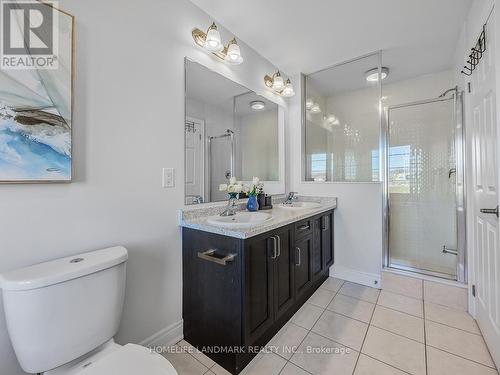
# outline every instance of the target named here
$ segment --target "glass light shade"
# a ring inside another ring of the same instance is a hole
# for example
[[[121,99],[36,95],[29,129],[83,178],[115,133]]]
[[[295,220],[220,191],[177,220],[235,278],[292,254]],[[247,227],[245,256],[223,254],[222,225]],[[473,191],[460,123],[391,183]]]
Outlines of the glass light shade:
[[[282,95],[286,97],[290,97],[294,95],[295,95],[294,89],[292,84],[289,79],[288,79],[284,88],[282,92]]]
[[[225,59],[228,63],[235,65],[241,64],[243,61],[243,59],[241,55],[240,48],[236,42],[234,41],[229,44]]]
[[[313,108],[314,102],[312,99],[306,99],[305,105],[306,109],[307,110],[311,110],[312,106]]]
[[[311,108],[311,112],[314,113],[319,113],[321,112],[321,108],[320,108],[318,103],[314,103],[312,107]]]
[[[219,52],[223,50],[223,45],[221,41],[220,33],[218,32],[217,28],[214,23],[209,29],[207,33],[204,45],[204,48],[211,52]]]
[[[285,85],[284,81],[280,74],[278,72],[273,79],[273,83],[272,87],[273,89],[278,91],[283,89]]]
[[[316,104],[312,104],[314,105],[312,106],[310,111],[313,113],[320,113],[321,111],[319,104],[315,103]]]

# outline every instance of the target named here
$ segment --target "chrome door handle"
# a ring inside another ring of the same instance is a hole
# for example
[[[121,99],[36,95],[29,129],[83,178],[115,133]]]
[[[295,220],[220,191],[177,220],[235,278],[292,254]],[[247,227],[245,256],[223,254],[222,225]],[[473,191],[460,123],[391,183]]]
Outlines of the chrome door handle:
[[[277,257],[277,240],[275,236],[270,237],[272,238],[273,242],[273,254],[272,259],[276,259]]]
[[[277,235],[276,238],[277,238],[278,246],[278,252],[277,256],[278,258],[281,254],[281,240],[279,235]]]
[[[498,206],[494,209],[480,209],[481,214],[482,213],[489,214],[495,214],[498,219],[499,217],[499,206],[497,205]]]
[[[298,264],[296,261],[295,266],[300,266],[301,264],[301,249],[298,247],[296,247],[296,250],[298,250]]]

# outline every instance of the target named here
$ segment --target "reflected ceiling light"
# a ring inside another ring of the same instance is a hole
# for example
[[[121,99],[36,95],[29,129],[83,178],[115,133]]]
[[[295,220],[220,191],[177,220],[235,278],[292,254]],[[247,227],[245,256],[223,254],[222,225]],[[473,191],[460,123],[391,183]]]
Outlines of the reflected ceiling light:
[[[250,103],[250,107],[254,110],[259,111],[264,109],[265,107],[265,103],[262,101],[253,101],[251,102]]]
[[[312,114],[313,113],[320,113],[321,111],[321,109],[319,105],[320,104],[314,103],[310,110]]]
[[[378,68],[374,68],[367,71],[365,74],[366,81],[371,82],[378,82],[379,78],[379,70]],[[382,80],[386,78],[387,77],[389,73],[389,69],[386,67],[382,67],[380,73],[380,75]]]
[[[215,23],[213,23],[208,29],[206,33],[197,28],[193,29],[192,36],[197,45],[212,53],[219,58],[233,65],[237,65],[243,63],[243,58],[241,55],[240,47],[234,37],[225,48],[222,42],[220,34]]]
[[[313,99],[306,99],[305,105],[306,109],[307,110],[311,110],[311,109],[314,104],[314,103]]]
[[[295,95],[294,89],[292,84],[289,78],[285,82],[279,70],[271,76],[267,75],[264,77],[264,81],[267,87],[271,89],[276,93],[285,97],[290,97]]]

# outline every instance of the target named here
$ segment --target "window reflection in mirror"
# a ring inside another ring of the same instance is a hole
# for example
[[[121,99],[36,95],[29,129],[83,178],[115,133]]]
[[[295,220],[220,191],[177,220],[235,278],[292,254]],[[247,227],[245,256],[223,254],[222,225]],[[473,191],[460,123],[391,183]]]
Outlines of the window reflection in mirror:
[[[232,175],[239,181],[251,181],[254,176],[259,177],[262,181],[277,182],[280,178],[280,153],[278,117],[278,105],[219,74],[195,62],[185,59],[186,82],[185,155],[185,204],[192,204],[227,200],[227,192],[219,190],[219,185],[227,183]]]
[[[305,132],[304,142],[305,156],[305,180],[321,182],[366,182],[379,181],[379,149],[380,119],[379,110],[380,88],[378,81],[367,79],[367,72],[375,68],[378,73],[379,61],[379,54],[374,54],[305,76],[304,116]]]

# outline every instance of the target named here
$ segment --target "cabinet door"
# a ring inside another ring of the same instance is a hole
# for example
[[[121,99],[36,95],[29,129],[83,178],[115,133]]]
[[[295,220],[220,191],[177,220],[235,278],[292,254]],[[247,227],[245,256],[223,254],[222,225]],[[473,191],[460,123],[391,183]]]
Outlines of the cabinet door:
[[[334,262],[334,242],[333,217],[333,212],[330,212],[329,214],[322,216],[322,233],[321,237],[322,247],[322,251],[324,259],[324,267],[327,273],[329,268]]]
[[[296,298],[300,298],[302,294],[306,292],[311,285],[313,280],[312,273],[312,236],[307,236],[295,241],[295,273],[294,282],[295,288]]]
[[[271,326],[274,321],[274,287],[273,283],[274,263],[274,257],[277,252],[275,246],[277,241],[268,235],[255,237],[249,240],[245,241],[245,293],[246,297],[245,310],[245,322],[246,341],[249,345]]]
[[[276,231],[274,236],[277,241],[277,255],[275,260],[274,285],[274,298],[275,318],[277,319],[293,305],[295,296],[295,292],[293,284],[294,276],[294,267],[295,258],[292,245],[292,231],[290,227],[287,227]]]
[[[325,248],[323,245],[322,230],[323,232],[323,216],[319,216],[312,220],[312,235],[313,239],[312,244],[313,248],[312,255],[312,272],[314,281],[318,279],[323,275],[325,268],[325,256],[323,252]]]

